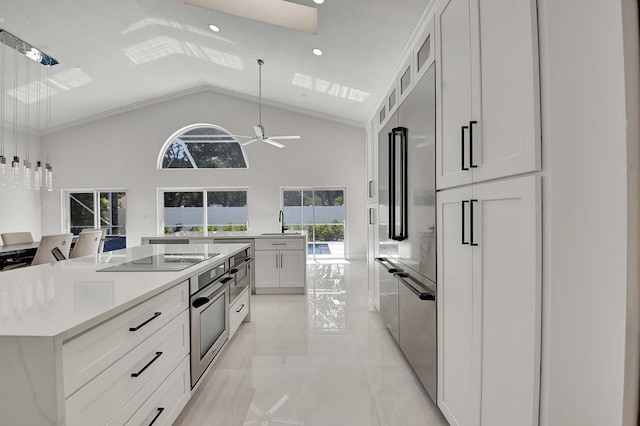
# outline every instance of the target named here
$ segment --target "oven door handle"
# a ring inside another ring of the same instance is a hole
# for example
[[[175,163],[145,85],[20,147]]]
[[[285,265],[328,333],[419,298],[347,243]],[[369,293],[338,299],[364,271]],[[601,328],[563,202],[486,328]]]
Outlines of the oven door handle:
[[[247,266],[251,263],[253,259],[251,257],[247,257],[233,267],[229,272],[231,274],[235,274],[241,269]]]
[[[211,301],[212,300],[208,297],[199,297],[195,299],[192,304],[193,308],[199,308],[204,305],[205,305]]]

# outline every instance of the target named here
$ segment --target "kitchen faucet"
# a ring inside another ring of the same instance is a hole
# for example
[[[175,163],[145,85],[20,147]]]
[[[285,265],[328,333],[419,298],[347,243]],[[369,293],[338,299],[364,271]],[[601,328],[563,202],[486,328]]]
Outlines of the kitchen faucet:
[[[279,223],[281,223],[281,233],[284,233],[285,231],[284,217],[284,213],[283,210],[280,210],[279,213]]]

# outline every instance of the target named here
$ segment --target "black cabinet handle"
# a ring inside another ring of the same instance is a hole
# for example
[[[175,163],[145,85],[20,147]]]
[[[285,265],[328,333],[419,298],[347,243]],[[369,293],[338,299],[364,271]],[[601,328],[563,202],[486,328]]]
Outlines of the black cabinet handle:
[[[477,124],[477,121],[470,121],[469,124],[469,150],[470,154],[469,159],[471,169],[472,168],[477,168],[478,166],[474,164],[473,159],[473,124]]]
[[[474,222],[473,213],[474,209],[473,208],[474,203],[476,203],[479,201],[475,199],[471,199],[473,200],[470,200],[470,245],[473,246],[478,246],[478,244],[473,240],[474,236],[474,231],[473,226]]]
[[[236,311],[236,313],[242,312],[240,311],[244,308],[245,304],[242,304],[239,310]]]
[[[163,412],[165,408],[163,407],[159,407],[156,414],[152,420],[149,424],[149,426],[152,426],[156,421],[162,413]]]
[[[466,218],[465,209],[465,204],[470,202],[468,200],[464,200],[461,204],[462,204],[462,243],[463,245],[467,245],[470,243],[467,241],[465,241],[465,216]]]
[[[466,171],[470,169],[466,167],[465,166],[465,158],[464,154],[465,150],[464,141],[464,137],[465,129],[466,129],[470,128],[467,126],[461,126],[461,171]]]
[[[239,271],[238,270],[237,268],[233,268],[228,272],[231,274],[235,274]]]
[[[223,284],[224,284],[234,279],[231,277],[226,277],[222,279],[219,281]]]
[[[402,269],[398,269],[394,267],[392,268],[390,268],[384,263],[389,261],[385,258],[377,257],[379,258],[375,258],[375,262],[376,261],[382,265],[389,273],[393,273],[391,274],[404,271]]]
[[[146,364],[141,370],[136,373],[132,373],[131,376],[135,378],[139,376],[153,363],[164,353],[161,352],[156,352],[156,353],[153,359]]]
[[[416,280],[408,274],[404,273],[397,273],[393,275],[398,279],[421,300],[435,301],[436,297],[434,293],[421,291],[417,288],[412,285],[412,284],[405,280],[405,278],[408,278],[415,282]]]
[[[155,312],[153,316],[147,320],[136,327],[133,327],[129,328],[129,331],[134,332],[138,330],[146,325],[161,315],[161,312]]]

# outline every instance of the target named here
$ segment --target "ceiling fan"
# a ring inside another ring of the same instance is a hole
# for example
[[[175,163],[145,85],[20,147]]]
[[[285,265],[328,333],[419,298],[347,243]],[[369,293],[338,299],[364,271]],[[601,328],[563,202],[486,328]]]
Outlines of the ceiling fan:
[[[266,137],[264,130],[264,126],[262,125],[261,104],[261,93],[262,79],[261,72],[264,61],[258,58],[257,62],[259,66],[259,124],[253,126],[254,135],[253,137],[245,136],[237,136],[235,137],[248,138],[251,139],[240,144],[246,146],[258,141],[264,142],[279,148],[283,148],[286,146],[275,140],[278,139],[282,140],[285,139],[300,139],[300,135],[282,136],[276,136]]]

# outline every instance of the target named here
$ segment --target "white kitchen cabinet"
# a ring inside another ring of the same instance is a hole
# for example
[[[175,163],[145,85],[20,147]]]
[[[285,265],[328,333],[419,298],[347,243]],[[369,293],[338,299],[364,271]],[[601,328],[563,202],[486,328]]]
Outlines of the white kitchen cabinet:
[[[283,239],[272,239],[256,240],[255,255],[255,281],[256,293],[303,293],[306,281],[306,254],[304,248],[304,239],[281,238]]]
[[[541,278],[541,201],[540,176],[530,176],[442,191],[438,194],[438,360],[438,405],[451,425],[509,426],[513,425],[529,426],[538,425],[538,405],[540,358]]]
[[[377,134],[377,127],[374,122],[371,122],[367,130],[367,198],[368,202],[377,202],[378,198],[378,174],[377,167],[378,157]]]
[[[437,188],[442,189],[540,170],[540,106],[536,0],[443,0],[436,9],[437,119]]]

